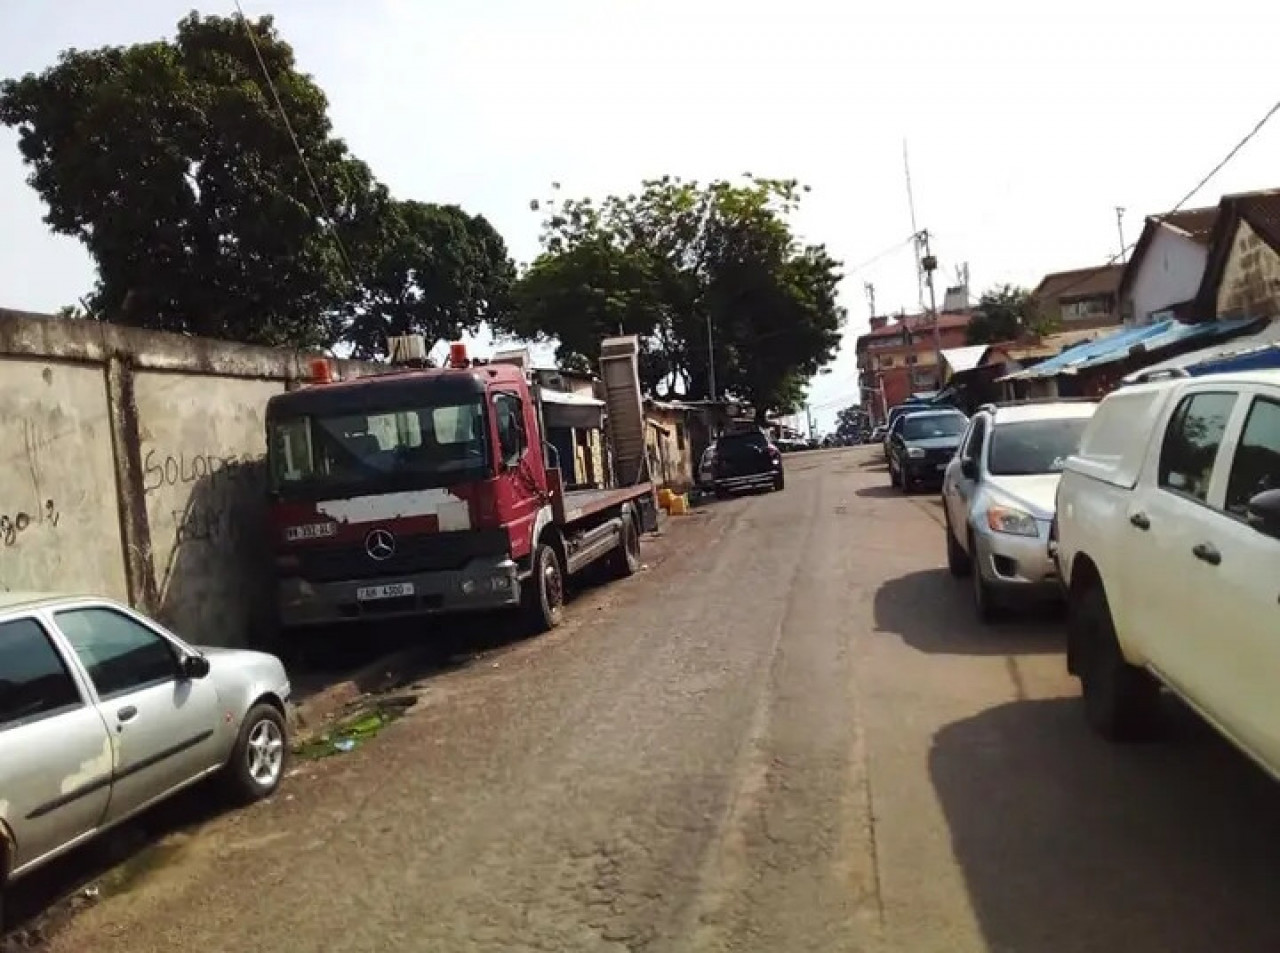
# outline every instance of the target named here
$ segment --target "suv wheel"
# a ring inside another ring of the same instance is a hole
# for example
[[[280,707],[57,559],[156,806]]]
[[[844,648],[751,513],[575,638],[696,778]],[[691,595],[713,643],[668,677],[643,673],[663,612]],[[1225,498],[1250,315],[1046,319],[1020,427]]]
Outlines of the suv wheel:
[[[975,607],[979,620],[984,623],[998,622],[1003,613],[992,586],[987,582],[982,573],[977,547],[974,535],[970,532],[967,538]]]
[[[944,530],[946,537],[946,548],[948,568],[951,575],[957,578],[963,578],[973,571],[973,565],[968,553],[959,545],[950,521],[949,513],[944,505]]]
[[[1119,645],[1105,593],[1100,586],[1093,586],[1080,594],[1073,594],[1070,603],[1072,635],[1080,649],[1079,663],[1086,718],[1093,730],[1103,737],[1113,741],[1139,740],[1153,734],[1159,722],[1160,687],[1147,671],[1127,663]]]

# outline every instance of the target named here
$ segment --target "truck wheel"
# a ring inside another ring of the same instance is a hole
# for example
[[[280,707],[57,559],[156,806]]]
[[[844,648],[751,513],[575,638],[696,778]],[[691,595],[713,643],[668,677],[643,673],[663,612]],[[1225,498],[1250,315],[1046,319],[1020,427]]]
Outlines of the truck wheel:
[[[562,620],[565,590],[563,569],[556,552],[551,546],[541,543],[536,546],[532,562],[532,572],[527,580],[522,594],[523,612],[536,635],[548,631],[560,625]]]
[[[641,563],[639,534],[635,518],[629,513],[623,514],[619,545],[609,556],[611,575],[617,578],[625,578],[633,575],[639,571]]]
[[[1081,678],[1086,718],[1092,729],[1106,739],[1118,742],[1140,740],[1153,734],[1159,724],[1160,686],[1148,672],[1126,662],[1119,644],[1105,594],[1100,586],[1092,586],[1082,594],[1073,596],[1071,625],[1082,651]]]
[[[950,573],[953,577],[960,578],[967,576],[973,569],[969,554],[959,545],[950,522],[950,518],[944,504],[944,530],[946,537],[946,548],[948,567]]]
[[[779,473],[775,478],[773,484],[773,491],[783,491],[785,488],[785,476],[783,473]]]
[[[269,797],[277,790],[285,774],[289,752],[287,727],[284,716],[273,704],[260,703],[251,708],[245,717],[233,752],[224,769],[224,781],[232,797],[240,803],[252,803]]]

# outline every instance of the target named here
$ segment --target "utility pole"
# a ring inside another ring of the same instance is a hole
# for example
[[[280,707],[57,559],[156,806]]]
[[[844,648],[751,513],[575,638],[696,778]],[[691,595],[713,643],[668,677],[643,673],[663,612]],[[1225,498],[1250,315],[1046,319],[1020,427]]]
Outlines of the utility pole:
[[[864,288],[868,302],[870,317],[875,319],[876,315],[875,292],[874,284],[866,281]]]
[[[710,398],[714,403],[717,398],[714,357],[713,344],[713,333],[712,318],[709,310],[706,321],[707,325],[708,347],[708,366],[709,378]]]
[[[904,167],[912,233],[918,236],[919,232],[917,227],[912,184],[910,171],[907,140],[903,140],[903,153]],[[918,299],[920,309],[924,308],[923,295],[923,283],[922,264],[920,254],[920,245],[918,240],[915,247]]]
[[[1123,219],[1126,208],[1117,206],[1115,208],[1120,244],[1120,259],[1121,263],[1127,262],[1126,253],[1127,245],[1126,245],[1123,227]]]
[[[929,312],[933,325],[933,332],[935,356],[935,378],[937,389],[941,390],[943,373],[942,360],[942,350],[939,315],[937,311],[933,275],[938,262],[931,252],[929,231],[923,228],[917,235],[917,246],[923,249],[923,254],[920,258],[921,267],[926,277],[929,295]]]

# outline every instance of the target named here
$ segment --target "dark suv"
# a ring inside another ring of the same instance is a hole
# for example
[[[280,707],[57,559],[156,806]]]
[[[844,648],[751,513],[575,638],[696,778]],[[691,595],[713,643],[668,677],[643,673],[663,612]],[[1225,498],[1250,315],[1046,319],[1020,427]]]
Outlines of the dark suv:
[[[941,485],[946,467],[954,455],[968,424],[968,417],[955,409],[940,409],[906,413],[897,421],[889,442],[890,483],[909,493],[918,483]]]
[[[783,490],[785,482],[781,454],[765,433],[759,430],[745,430],[721,434],[713,447],[711,463],[712,480],[717,496],[723,497],[740,490],[763,489]]]

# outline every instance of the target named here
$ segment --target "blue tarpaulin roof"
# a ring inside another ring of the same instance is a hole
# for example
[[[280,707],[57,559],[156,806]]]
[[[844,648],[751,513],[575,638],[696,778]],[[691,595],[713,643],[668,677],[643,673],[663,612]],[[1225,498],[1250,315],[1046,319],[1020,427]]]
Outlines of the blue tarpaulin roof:
[[[1000,380],[1021,380],[1052,377],[1065,373],[1075,366],[1089,360],[1108,353],[1126,354],[1136,344],[1161,333],[1176,322],[1171,320],[1137,328],[1126,328],[1101,338],[1074,346],[1027,369],[1006,376]]]
[[[1145,372],[1177,368],[1181,368],[1193,375],[1273,368],[1280,367],[1280,320],[1272,320],[1258,329],[1226,341],[1218,341],[1194,351],[1184,353],[1144,368]],[[1140,371],[1125,377],[1126,383],[1136,379]]]
[[[1165,349],[1188,342],[1222,340],[1241,333],[1258,323],[1256,318],[1244,318],[1188,324],[1172,319],[1137,328],[1125,329],[1094,341],[1071,348],[1026,370],[1008,376],[1004,379],[1035,379],[1075,373],[1128,359],[1133,349],[1140,345],[1146,354],[1154,355]]]

